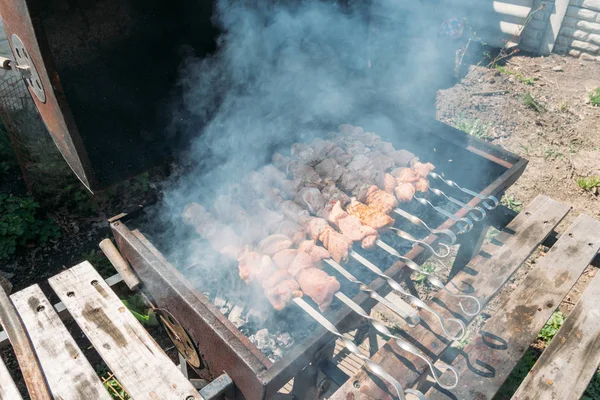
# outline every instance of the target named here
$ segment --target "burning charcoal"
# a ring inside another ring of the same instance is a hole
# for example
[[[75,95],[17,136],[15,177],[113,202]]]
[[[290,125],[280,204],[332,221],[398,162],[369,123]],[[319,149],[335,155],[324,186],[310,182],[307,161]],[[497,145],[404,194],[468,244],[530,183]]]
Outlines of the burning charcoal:
[[[241,305],[238,304],[234,305],[231,311],[228,316],[229,321],[230,321],[238,328],[246,322],[242,317],[242,313],[244,309],[245,308]]]
[[[278,335],[277,336],[277,343],[282,347],[286,348],[290,347],[293,343],[293,339],[289,333],[285,332]]]
[[[281,348],[275,348],[273,351],[272,360],[275,360],[275,362],[281,359],[283,355],[283,352]]]
[[[254,339],[257,347],[260,349],[267,347],[269,339],[269,334],[268,330],[265,328],[256,332],[255,336],[254,334]]]

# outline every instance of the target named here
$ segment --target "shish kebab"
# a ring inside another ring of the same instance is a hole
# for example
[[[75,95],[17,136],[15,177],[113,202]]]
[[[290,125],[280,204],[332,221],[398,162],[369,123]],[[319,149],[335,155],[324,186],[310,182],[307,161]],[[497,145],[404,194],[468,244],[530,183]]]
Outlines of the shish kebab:
[[[333,200],[348,203],[347,210],[348,214],[358,217],[364,225],[379,228],[392,224],[395,220],[387,215],[397,204],[394,196],[378,188],[365,180],[351,170],[342,168],[338,165],[333,167],[336,171],[332,173],[331,168],[326,168],[321,165],[331,159],[323,161],[314,168],[302,162],[296,162],[279,154],[275,154],[273,162],[278,168],[289,173],[293,181],[282,180],[269,170],[271,179],[280,181],[279,186],[292,198],[296,192],[295,199],[296,203],[303,204],[309,211],[326,217],[333,208],[326,192],[330,186],[325,186],[319,194],[319,187],[326,185],[320,176],[331,176],[338,181],[343,190],[351,190],[351,194],[356,194],[364,199],[368,204],[361,203],[355,196],[348,201],[348,196],[338,196]],[[467,300],[474,303],[474,311],[468,311],[461,301],[459,305],[463,312],[468,315],[476,315],[480,309],[480,302],[474,297],[469,295],[452,293],[440,280],[423,269],[413,261],[403,256],[389,245],[379,239],[375,239],[371,242],[404,262],[409,268],[426,276],[428,281],[434,286],[445,291],[452,297]],[[322,150],[312,151],[312,157],[317,153],[323,153],[323,149],[328,150],[328,155],[337,150],[337,154],[346,157],[352,157],[352,155],[345,153],[341,149],[333,147],[325,141],[318,139],[313,141],[313,146],[320,146]],[[309,145],[301,145],[306,149],[313,150]],[[328,207],[323,208],[323,203],[328,201]],[[363,241],[363,248],[370,248]],[[293,191],[289,192],[288,187],[294,187]],[[351,180],[355,181],[351,185],[347,183]],[[320,174],[316,169],[321,169]],[[260,181],[255,184],[260,186]]]
[[[442,383],[432,364],[417,348],[400,337],[391,333],[388,328],[379,321],[373,318],[361,307],[341,292],[336,291],[335,296],[352,310],[368,321],[375,330],[389,339],[394,339],[400,348],[420,358],[427,363],[436,382],[443,388],[450,389],[456,387],[458,380],[458,375],[452,367],[446,365],[446,370],[451,371],[454,376],[453,384],[446,384]],[[273,244],[265,245],[265,238],[258,244],[258,249],[262,249],[267,253],[271,253],[274,260],[280,270],[285,270],[285,259],[290,260],[288,253],[296,250],[281,248],[289,246],[290,241],[284,246],[278,246]],[[210,217],[204,213],[202,206],[195,204],[191,204],[185,209],[184,216],[187,223],[192,220],[197,224],[199,216],[206,222]],[[366,286],[334,261],[321,256],[323,260],[334,268],[350,281]],[[247,255],[241,255],[240,260],[240,277],[249,283],[252,278],[261,281],[260,277],[252,277],[254,271],[246,271],[244,265],[247,259]],[[273,284],[264,284],[273,280],[269,277],[261,282],[267,296],[275,307],[277,303],[274,296],[280,293],[269,289]],[[260,256],[260,275],[273,273],[273,268],[265,265],[265,258],[269,258],[264,254]],[[300,300],[301,292],[296,291],[291,294],[291,299],[305,310],[309,307],[305,302]],[[288,265],[291,276],[298,277],[298,271],[292,272],[297,266],[293,265],[295,261],[302,253],[301,249],[298,253]],[[330,329],[331,323],[324,324],[322,317],[317,319],[320,323],[333,333],[340,336],[339,332]],[[307,242],[309,246],[318,247],[312,242],[303,240],[299,245],[300,249],[305,246]],[[246,248],[243,254],[258,254]],[[305,284],[301,280],[303,275],[300,275],[300,288],[305,289]],[[206,233],[205,228],[199,226],[197,231]],[[313,295],[309,296],[319,303],[318,299]],[[283,256],[282,263],[277,256]],[[376,293],[371,290],[367,288],[367,292]],[[339,284],[334,288],[339,291]],[[267,239],[278,235],[270,235]],[[289,297],[283,301],[290,301]],[[285,284],[290,285],[285,280]],[[276,299],[281,301],[281,297]]]
[[[284,201],[270,185],[278,183],[285,186],[286,181],[282,173],[274,170],[272,166],[264,166],[261,172],[252,171],[249,175],[248,182],[252,182],[247,190],[254,190],[257,194],[268,193],[271,200],[271,204],[280,208],[288,218],[302,226],[306,226],[311,238],[316,241],[320,239],[320,229],[330,229],[328,222],[339,228],[345,226],[341,223],[346,219],[354,221],[345,225],[346,229],[340,229],[340,233],[344,236],[353,239],[339,241],[336,248],[332,248],[330,242],[324,244],[331,252],[337,262],[331,260],[325,261],[344,276],[346,271],[338,262],[344,262],[350,256],[377,275],[385,279],[392,289],[399,294],[406,296],[410,302],[418,308],[422,308],[434,315],[440,323],[445,335],[452,340],[458,340],[464,335],[465,327],[463,322],[455,318],[444,318],[428,306],[416,296],[406,290],[382,272],[379,268],[352,249],[352,241],[361,242],[362,236],[353,237],[356,233],[349,232],[347,228],[351,226],[360,233],[361,228],[366,228],[357,217],[351,216],[341,208],[341,203],[337,199],[330,211],[325,211],[313,202],[313,210],[318,214],[327,214],[328,220],[318,217],[310,216],[308,206],[302,207],[303,201],[293,202],[289,200]],[[380,242],[380,246],[386,245],[377,238],[377,232],[372,229],[361,231],[368,238],[371,233],[375,234],[375,242]],[[447,324],[449,322],[458,325],[460,331],[456,334],[452,334]],[[445,287],[436,277],[429,277],[438,286]],[[409,260],[412,264],[411,268],[421,269],[418,265]],[[453,296],[465,296],[449,293]],[[366,241],[362,240],[363,248]]]
[[[363,355],[355,343],[341,334],[334,325],[329,322],[325,317],[301,298],[302,294],[297,283],[289,278],[282,281],[290,286],[289,297],[286,302],[291,300],[323,327],[339,338],[346,349],[364,361],[367,369],[384,381],[390,384],[394,389],[398,398],[402,400],[406,399],[405,392],[414,395],[418,398],[424,400],[424,395],[419,391],[411,389],[404,390],[401,384],[384,370],[381,366]],[[232,229],[220,223],[212,218],[200,204],[190,203],[184,210],[182,216],[185,223],[194,226],[199,234],[207,239],[214,249],[224,255],[230,257],[238,253],[241,240]],[[268,256],[262,255],[263,274],[255,275],[252,279],[263,280],[263,287],[267,296],[274,306],[278,303],[275,301],[280,294],[266,289],[265,285],[270,279],[265,274],[272,272],[272,268],[266,267]],[[222,230],[226,235],[222,236],[215,233]],[[243,251],[248,255],[248,247]],[[197,224],[201,218],[203,224]],[[241,268],[240,275],[245,276]],[[340,284],[336,281],[338,290]],[[245,257],[242,255],[242,264]],[[251,278],[250,274],[246,278]]]

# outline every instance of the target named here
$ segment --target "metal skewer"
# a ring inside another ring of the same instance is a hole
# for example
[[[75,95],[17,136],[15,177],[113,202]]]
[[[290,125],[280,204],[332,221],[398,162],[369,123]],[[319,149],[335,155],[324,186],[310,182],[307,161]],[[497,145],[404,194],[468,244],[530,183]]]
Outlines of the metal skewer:
[[[443,209],[432,204],[429,200],[415,196],[413,198],[418,202],[423,205],[428,205],[434,209],[434,210],[443,215],[454,220],[455,221],[460,233],[465,233],[470,231],[473,227],[473,223],[470,219],[463,217],[464,218],[459,218],[447,211]]]
[[[324,261],[331,266],[349,281],[359,285],[361,291],[367,293],[372,298],[380,303],[405,320],[410,327],[413,327],[419,324],[420,318],[416,312],[411,314],[408,313],[400,308],[392,302],[386,299],[370,288],[364,283],[355,277],[338,263],[331,259],[325,259]],[[342,292],[338,292],[334,295],[341,300],[339,296]]]
[[[446,198],[449,201],[469,211],[471,219],[477,222],[481,221],[485,218],[487,214],[485,210],[481,207],[471,207],[464,203],[450,196],[449,196],[439,189],[430,187],[429,190],[437,196]],[[481,215],[479,216],[474,212],[476,211]]]
[[[460,186],[455,182],[451,180],[442,178],[439,174],[430,171],[429,176],[432,178],[440,180],[450,187],[454,187],[463,192],[471,196],[481,199],[483,205],[486,209],[491,210],[495,209],[499,204],[499,200],[494,196],[484,196],[471,190],[464,188]]]
[[[404,289],[400,284],[390,277],[384,274],[382,270],[353,250],[351,250],[349,255],[358,261],[359,261],[374,273],[384,279],[392,289],[394,291],[409,298],[409,300],[412,304],[429,312],[435,316],[438,320],[446,337],[451,340],[460,340],[464,336],[466,328],[464,323],[460,320],[455,318],[449,318],[445,319],[438,313],[432,309],[420,299]],[[453,335],[448,328],[446,321],[451,321],[459,325],[460,329],[459,333]]]
[[[342,335],[332,323],[328,321],[325,317],[299,297],[292,300],[316,321],[329,331],[340,339],[345,348],[365,362],[365,367],[378,377],[392,386],[396,392],[398,399],[405,400],[405,393],[414,395],[421,400],[425,399],[424,395],[419,391],[411,389],[404,391],[400,383],[383,369],[380,365],[375,363],[362,353],[356,344],[351,340]]]
[[[445,253],[437,253],[434,248],[427,243],[421,240],[418,240],[408,233],[404,231],[394,227],[388,227],[389,230],[394,231],[395,234],[403,239],[411,242],[416,243],[427,249],[434,255],[439,258],[445,258],[450,255],[450,250],[449,246],[443,243],[438,244],[445,249]]]
[[[393,212],[398,215],[401,216],[413,224],[419,226],[423,227],[431,233],[437,235],[445,235],[450,240],[449,244],[452,245],[456,243],[457,238],[455,233],[448,229],[443,229],[439,230],[430,228],[425,222],[418,217],[411,214],[399,208],[394,208]]]
[[[461,299],[468,299],[476,303],[476,311],[472,312],[468,312],[463,305],[459,300],[459,305],[463,313],[470,316],[477,315],[481,309],[481,304],[474,296],[463,294],[456,294],[449,291],[439,278],[436,277],[424,270],[417,264],[413,261],[403,256],[393,248],[380,240],[377,240],[376,243],[379,247],[401,260],[411,269],[425,275],[427,280],[434,286],[446,292],[449,296]]]
[[[348,297],[342,294],[339,298],[343,302],[355,312],[367,320],[368,320],[371,326],[382,335],[388,338],[392,338],[396,341],[397,345],[405,351],[410,353],[426,362],[434,379],[438,384],[441,387],[448,390],[455,388],[458,383],[458,372],[452,367],[446,364],[446,370],[452,372],[455,378],[453,383],[450,386],[442,383],[432,364],[416,347],[399,336],[395,335],[382,323],[378,320],[372,317],[363,309],[355,303],[351,301]]]

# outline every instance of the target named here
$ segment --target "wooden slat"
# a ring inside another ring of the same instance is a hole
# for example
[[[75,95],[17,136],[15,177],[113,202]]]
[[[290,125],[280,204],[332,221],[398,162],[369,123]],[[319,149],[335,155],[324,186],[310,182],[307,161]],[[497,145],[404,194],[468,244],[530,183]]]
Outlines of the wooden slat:
[[[450,398],[473,399],[492,398],[511,372],[547,321],[600,248],[600,222],[581,214],[542,259],[538,261],[535,267],[504,303],[498,307],[498,312],[488,320],[472,342],[467,345],[452,364],[459,373],[459,384],[452,392],[452,397],[433,388],[427,393],[430,399],[446,399]]]
[[[65,327],[57,313],[43,293],[38,285],[33,285],[10,296],[19,314],[33,345],[53,397],[66,400],[71,399],[75,400],[84,398],[105,399],[110,400],[110,397],[96,373]]]
[[[3,360],[0,357],[0,399],[15,400],[21,400],[22,398]]]
[[[600,273],[593,280],[588,286],[583,295],[549,345],[544,351],[513,397],[514,400],[578,399],[582,396],[590,381],[593,377],[600,363],[600,300]]]
[[[469,263],[466,269],[458,273],[447,286],[452,291],[456,292],[455,283],[459,288],[464,283],[474,288],[474,294],[484,307],[489,301],[562,219],[566,216],[571,208],[540,194],[517,216],[507,226],[505,230],[497,235],[495,240],[505,244],[500,246],[490,243],[483,247],[482,252]],[[371,358],[406,386],[412,385],[427,367],[423,361],[399,349],[394,341],[390,341]],[[406,333],[413,338],[415,342],[431,359],[435,359],[451,344],[438,333],[442,331],[438,322],[429,313],[421,312],[422,324],[414,328],[407,328]],[[387,399],[391,397],[372,381],[365,371],[361,370],[336,392],[331,399],[344,399],[353,395],[355,399],[366,398]],[[462,315],[455,301],[441,291],[429,304],[434,308],[441,310],[440,302],[446,308],[457,315]],[[468,323],[474,317],[462,317]],[[490,259],[489,254],[494,254]]]
[[[183,375],[124,305],[95,270],[90,263],[86,261],[64,272],[49,279],[49,283],[97,351],[125,389],[133,399],[185,399],[189,397],[195,399],[202,399],[199,393]]]

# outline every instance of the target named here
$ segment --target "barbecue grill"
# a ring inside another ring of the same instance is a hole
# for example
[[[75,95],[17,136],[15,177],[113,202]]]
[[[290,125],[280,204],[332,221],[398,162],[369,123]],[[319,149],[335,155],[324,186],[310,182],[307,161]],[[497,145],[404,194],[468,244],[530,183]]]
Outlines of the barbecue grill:
[[[405,149],[437,167],[430,175],[431,193],[416,198],[407,206],[394,210],[397,230],[377,242],[377,248],[368,254],[357,249],[350,251],[351,264],[330,263],[326,270],[338,277],[342,285],[330,310],[321,314],[310,302],[297,298],[275,317],[266,315],[234,271],[212,279],[228,283],[223,287],[209,287],[203,279],[192,279],[189,272],[194,266],[183,262],[165,238],[183,238],[182,247],[199,238],[188,226],[163,224],[159,208],[151,205],[131,210],[109,220],[118,248],[132,266],[155,305],[158,316],[183,358],[200,377],[213,380],[225,372],[233,380],[239,396],[250,400],[270,398],[293,377],[300,386],[310,378],[312,369],[331,356],[336,338],[368,322],[386,337],[394,336],[368,314],[377,303],[387,305],[384,297],[392,290],[405,296],[424,312],[434,312],[411,293],[410,281],[400,283],[431,254],[442,256],[452,243],[465,244],[476,239],[468,233],[488,220],[503,192],[520,177],[528,161],[422,115],[417,109],[388,105],[375,93],[365,93],[363,106],[352,110],[343,121],[314,121],[313,130],[324,133],[347,121],[376,133],[399,149]],[[4,25],[20,65],[32,71],[27,81],[33,98],[48,129],[71,168],[90,190],[102,189],[168,158],[177,150],[164,144],[185,143],[179,132],[166,130],[164,107],[177,77],[182,44],[190,44],[199,56],[213,52],[215,32],[210,23],[212,5],[149,1],[141,6],[132,1],[74,2],[21,0],[0,0]],[[410,324],[419,323],[417,310],[389,303],[388,307]],[[439,315],[445,322],[443,335],[452,340],[461,335],[450,315]],[[468,293],[454,293],[466,313],[478,312],[478,306],[466,301]],[[207,245],[202,262],[222,262]],[[377,366],[364,359],[374,375],[393,384]],[[443,283],[434,276],[426,276],[432,285],[443,289]],[[342,338],[351,353],[356,346]],[[401,349],[419,351],[407,343]],[[141,73],[139,65],[152,66]]]
[[[213,378],[225,370],[245,398],[254,399],[269,398],[293,377],[297,377],[309,363],[315,365],[331,356],[335,334],[315,323],[297,310],[310,307],[306,302],[298,307],[289,306],[281,312],[306,319],[309,333],[302,332],[280,359],[270,360],[249,337],[257,332],[249,332],[229,319],[230,310],[222,305],[228,300],[203,291],[201,285],[186,277],[185,266],[167,258],[161,251],[161,235],[170,235],[166,229],[156,231],[156,216],[151,206],[118,216],[111,220],[111,228],[119,248],[138,274],[157,306],[169,311],[173,323],[189,334],[191,342],[180,343],[179,350],[188,360],[193,359],[192,366],[201,376]],[[418,215],[434,233],[427,235],[427,229],[415,230],[416,226],[398,215],[396,219],[402,228],[420,235],[424,243],[436,248],[440,241],[450,241],[450,237],[443,234],[448,230],[456,232],[460,243],[470,240],[459,233],[465,227],[456,225],[476,214],[479,218],[492,212],[495,205],[490,196],[499,197],[523,172],[527,161],[488,143],[483,142],[447,125],[431,120],[408,120],[397,113],[385,114],[394,123],[385,127],[363,125],[394,143],[396,148],[405,148],[425,160],[434,162],[440,179],[431,178],[432,184],[456,201],[451,201],[443,196],[429,196],[427,201],[432,205],[416,205],[403,213]],[[353,292],[350,280],[341,278],[342,292],[351,293],[351,299],[345,295],[335,301],[333,307],[324,317],[340,332],[345,332],[364,323],[364,318],[344,303],[344,297],[367,312],[377,303],[367,290]],[[366,256],[386,275],[400,281],[406,274],[406,264],[412,261],[420,265],[427,256],[424,245],[411,247],[410,243],[399,251],[404,257],[396,262],[380,248]],[[390,292],[389,278],[385,279],[372,273],[369,278],[359,277],[370,289],[383,296]],[[471,171],[487,171],[478,176]],[[390,250],[400,249],[397,242]],[[440,209],[443,213],[436,212],[432,207]],[[468,191],[463,193],[457,186]],[[465,206],[459,208],[457,201]]]

